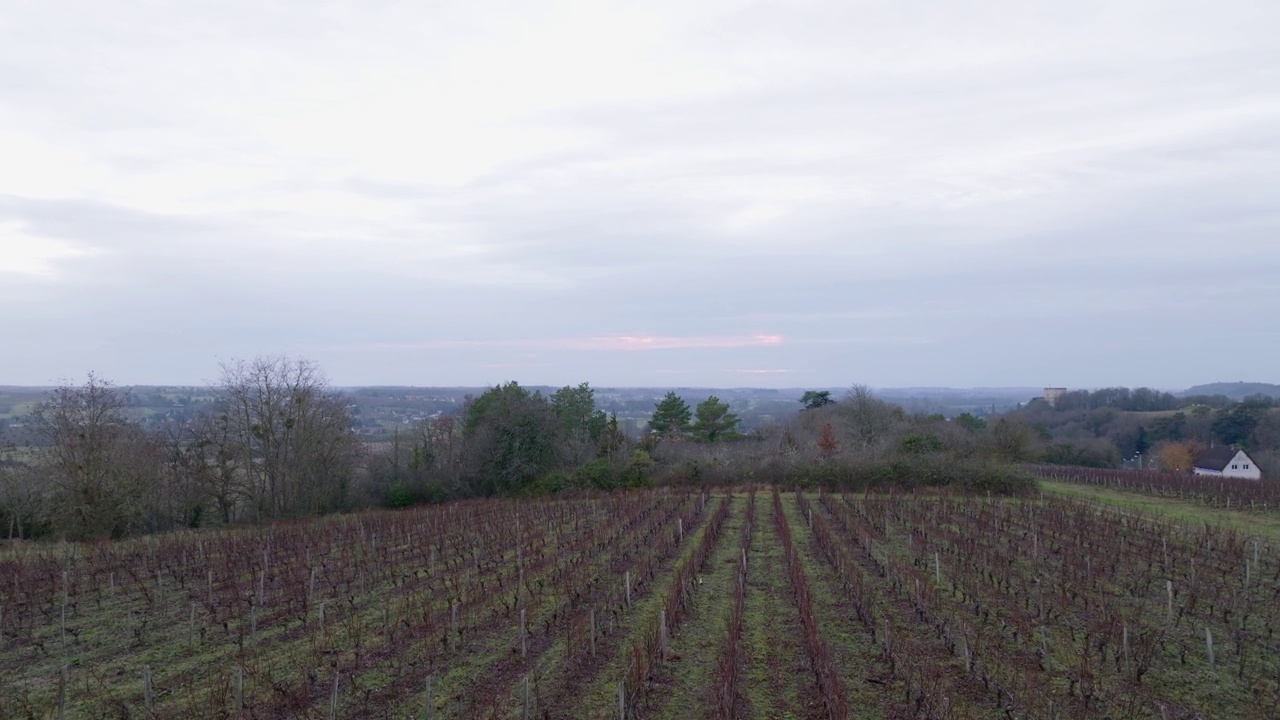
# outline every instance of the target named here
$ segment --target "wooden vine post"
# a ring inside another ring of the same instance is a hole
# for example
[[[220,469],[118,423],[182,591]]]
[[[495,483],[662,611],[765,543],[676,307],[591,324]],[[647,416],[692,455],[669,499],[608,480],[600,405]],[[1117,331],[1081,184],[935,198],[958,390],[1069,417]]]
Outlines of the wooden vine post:
[[[433,716],[432,685],[433,676],[427,675],[425,683],[425,695],[423,715],[422,716],[423,720],[432,720]]]

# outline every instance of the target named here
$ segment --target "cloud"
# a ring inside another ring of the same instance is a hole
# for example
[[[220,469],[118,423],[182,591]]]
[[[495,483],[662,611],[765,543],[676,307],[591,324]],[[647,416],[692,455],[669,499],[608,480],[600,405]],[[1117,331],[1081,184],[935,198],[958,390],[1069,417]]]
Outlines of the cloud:
[[[47,281],[54,280],[60,276],[63,265],[69,261],[92,256],[98,253],[95,249],[82,247],[60,240],[44,238],[30,234],[21,222],[0,222],[0,274],[15,275]]]
[[[616,336],[591,338],[583,340],[569,341],[567,345],[576,349],[591,350],[665,350],[719,348],[737,348],[759,346],[774,346],[783,344],[783,338],[778,335],[755,335],[753,336],[709,336],[687,337],[652,336]]]
[[[617,352],[704,349],[726,349],[782,345],[783,337],[776,335],[676,337],[667,336],[618,335],[614,336],[546,339],[431,340],[400,343],[367,344],[358,346],[359,350],[378,351],[426,350],[441,350],[483,348],[517,348],[551,350],[598,351]],[[347,346],[342,349],[350,350],[355,348]]]
[[[207,378],[219,357],[260,352],[315,353],[338,382],[485,383],[500,369],[527,381],[642,383],[665,371],[685,382],[776,381],[781,375],[740,369],[789,367],[788,383],[997,385],[1051,374],[1068,384],[1114,384],[1116,374],[1171,386],[1208,380],[1221,367],[1265,380],[1280,322],[1258,310],[1280,303],[1275,235],[1280,229],[1280,52],[1272,37],[1280,5],[1244,1],[1170,6],[1139,1],[1042,7],[1009,1],[973,8],[857,2],[539,3],[326,4],[230,2],[149,6],[108,0],[15,6],[0,26],[0,84],[7,100],[0,124],[0,299],[18,308],[5,337],[23,352],[0,359],[0,381],[37,382],[94,368],[123,383]],[[1205,328],[1256,351],[1229,363],[1199,340]]]

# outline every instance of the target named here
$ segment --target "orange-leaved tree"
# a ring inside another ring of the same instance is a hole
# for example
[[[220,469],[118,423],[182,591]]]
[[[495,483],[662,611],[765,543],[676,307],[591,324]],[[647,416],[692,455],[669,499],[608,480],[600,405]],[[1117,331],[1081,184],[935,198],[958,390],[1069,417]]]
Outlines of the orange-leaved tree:
[[[1182,472],[1189,471],[1202,450],[1200,444],[1194,441],[1167,442],[1158,448],[1157,455],[1159,466],[1162,470],[1173,472]]]
[[[839,444],[834,431],[832,424],[828,422],[822,426],[817,443],[820,458],[829,458],[834,456],[839,453]]]

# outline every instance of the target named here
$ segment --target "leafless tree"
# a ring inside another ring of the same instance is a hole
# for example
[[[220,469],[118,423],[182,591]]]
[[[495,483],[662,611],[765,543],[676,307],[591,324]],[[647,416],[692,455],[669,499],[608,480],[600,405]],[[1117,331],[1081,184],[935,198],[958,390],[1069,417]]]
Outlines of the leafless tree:
[[[425,446],[430,452],[433,474],[449,494],[457,494],[461,492],[465,457],[462,433],[462,421],[460,416],[442,414],[424,422],[420,428],[425,440]]]
[[[277,357],[232,361],[222,365],[220,409],[216,422],[225,423],[224,445],[218,451],[227,455],[235,476],[242,479],[255,519],[302,515],[338,509],[346,505],[360,447],[352,430],[346,400],[328,390],[327,381],[316,365],[306,360]]]
[[[59,387],[51,392],[49,399],[37,406],[29,416],[34,435],[39,441],[35,463],[49,474],[53,501],[58,510],[55,524],[62,533],[71,538],[116,537],[154,526],[156,522],[154,503],[159,476],[158,456],[154,443],[138,425],[126,418],[127,397],[111,384],[91,374],[84,385]]]
[[[464,469],[464,447],[461,417],[442,414],[419,420],[406,432],[396,428],[389,443],[379,443],[366,453],[364,466],[367,479],[360,487],[362,499],[370,503],[388,503],[395,505],[466,495],[467,490],[462,481]]]
[[[48,482],[41,477],[38,469],[18,458],[16,450],[12,446],[0,448],[0,503],[8,526],[7,530],[9,539],[29,537],[34,525],[40,525],[47,521],[48,497]]]
[[[854,385],[846,395],[844,402],[837,404],[836,411],[852,429],[852,437],[863,450],[873,450],[903,416],[902,410],[874,397],[869,388],[864,385]]]
[[[162,468],[162,487],[158,498],[161,513],[171,524],[187,527],[198,527],[205,522],[206,511],[211,502],[217,499],[217,464],[210,458],[209,445],[205,443],[204,433],[210,420],[207,416],[200,416],[195,423],[173,420],[165,423],[155,434],[156,441],[163,455]]]
[[[193,472],[203,488],[205,496],[212,505],[218,521],[226,525],[240,518],[239,513],[251,504],[252,495],[247,474],[237,470],[238,449],[232,435],[230,417],[224,411],[213,414],[202,414],[195,419],[190,429],[191,441],[185,450]]]

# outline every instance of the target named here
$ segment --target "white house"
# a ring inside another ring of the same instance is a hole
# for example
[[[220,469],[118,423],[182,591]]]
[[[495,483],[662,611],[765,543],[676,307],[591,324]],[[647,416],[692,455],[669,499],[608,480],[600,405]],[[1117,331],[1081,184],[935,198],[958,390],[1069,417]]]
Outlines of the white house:
[[[1242,450],[1238,450],[1229,446],[1218,446],[1210,448],[1195,461],[1193,472],[1197,475],[1231,477],[1257,480],[1261,478],[1261,471],[1253,460]]]

